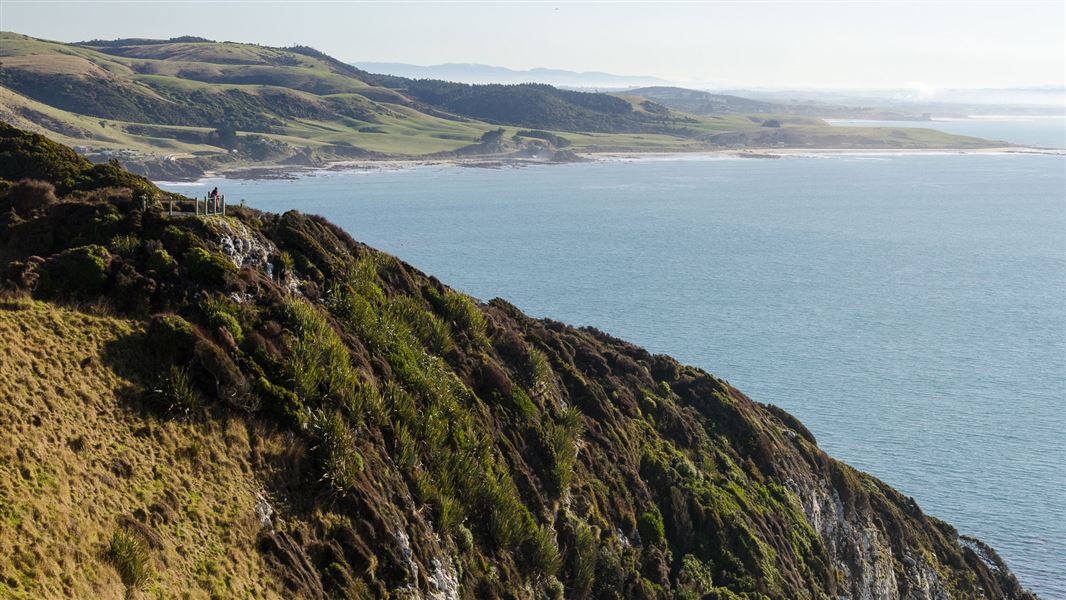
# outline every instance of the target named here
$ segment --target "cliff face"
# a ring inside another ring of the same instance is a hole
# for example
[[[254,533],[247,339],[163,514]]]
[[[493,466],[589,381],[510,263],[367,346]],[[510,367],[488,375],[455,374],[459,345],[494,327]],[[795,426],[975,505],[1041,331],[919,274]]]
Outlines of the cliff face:
[[[712,375],[587,328],[530,318],[500,299],[482,305],[390,256],[369,249],[319,217],[235,209],[224,217],[169,217],[157,201],[172,199],[142,180],[107,176],[42,137],[0,127],[0,179],[49,178],[59,189],[35,183],[7,185],[0,203],[0,266],[7,300],[0,306],[0,333],[12,359],[0,368],[0,428],[13,443],[0,451],[5,480],[0,490],[0,595],[20,597],[106,596],[110,594],[330,598],[1030,598],[991,549],[922,512],[913,500],[825,455],[801,423],[777,407],[761,405]]]

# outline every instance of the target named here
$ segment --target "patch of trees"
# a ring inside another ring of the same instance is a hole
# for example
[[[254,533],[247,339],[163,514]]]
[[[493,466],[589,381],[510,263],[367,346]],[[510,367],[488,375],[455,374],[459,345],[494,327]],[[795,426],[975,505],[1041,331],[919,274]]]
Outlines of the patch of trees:
[[[634,111],[628,101],[608,94],[562,90],[546,84],[489,85],[474,85],[434,80],[406,80],[404,91],[414,99],[456,114],[494,123],[516,125],[539,129],[604,132],[661,132],[670,128],[661,116]]]
[[[96,39],[75,43],[75,45],[89,46],[96,48],[108,48],[130,46],[159,45],[174,43],[214,43],[214,41],[206,38],[195,36],[180,36],[167,39],[124,38],[112,40],[106,40]]]

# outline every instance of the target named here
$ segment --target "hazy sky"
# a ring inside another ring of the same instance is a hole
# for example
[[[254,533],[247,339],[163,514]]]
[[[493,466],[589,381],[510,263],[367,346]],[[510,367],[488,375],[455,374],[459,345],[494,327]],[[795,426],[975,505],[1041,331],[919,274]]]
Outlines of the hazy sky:
[[[822,2],[782,3],[760,2],[710,3],[688,2],[476,2],[454,3],[406,2],[69,2],[0,0],[0,29],[61,41],[79,41],[93,38],[198,36],[271,45],[308,44],[345,61],[385,61],[414,63],[477,62],[516,68],[546,67],[656,76],[680,82],[738,86],[793,87],[994,87],[1066,84],[1066,2]]]

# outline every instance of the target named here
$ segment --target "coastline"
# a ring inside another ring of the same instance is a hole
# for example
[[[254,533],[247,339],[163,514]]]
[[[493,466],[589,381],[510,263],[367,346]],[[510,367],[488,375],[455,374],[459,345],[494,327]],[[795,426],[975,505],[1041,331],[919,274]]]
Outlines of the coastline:
[[[1000,146],[983,148],[765,148],[698,150],[687,151],[667,150],[576,152],[577,160],[560,161],[503,155],[490,155],[471,157],[354,159],[328,162],[321,166],[267,165],[208,171],[196,178],[158,182],[177,185],[194,185],[204,181],[222,179],[243,180],[283,179],[294,180],[309,175],[333,172],[367,172],[396,171],[423,168],[473,168],[496,169],[598,162],[632,162],[666,160],[765,159],[812,158],[835,156],[976,155],[996,155],[1009,154],[1066,156],[1066,149],[1043,148],[1020,146]]]

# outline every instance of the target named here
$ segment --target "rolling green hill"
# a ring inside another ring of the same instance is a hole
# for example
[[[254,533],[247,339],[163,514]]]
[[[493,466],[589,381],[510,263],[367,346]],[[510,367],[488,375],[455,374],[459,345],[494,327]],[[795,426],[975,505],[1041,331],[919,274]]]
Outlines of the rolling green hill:
[[[921,511],[912,498],[825,455],[808,429],[784,410],[755,402],[720,378],[597,331],[529,317],[501,298],[482,304],[397,259],[359,243],[322,217],[234,208],[225,216],[170,215],[160,200],[189,203],[111,165],[96,167],[45,137],[0,124],[0,437],[0,598],[326,598],[735,600],[865,598],[1032,600],[992,549]]]
[[[544,85],[471,85],[370,74],[307,47],[274,48],[185,37],[168,40],[131,39],[63,44],[5,32],[0,37],[0,120],[39,131],[80,149],[96,161],[117,157],[130,166],[157,177],[196,175],[206,170],[257,164],[321,164],[328,160],[526,154],[552,156],[556,149],[548,140],[565,140],[568,151],[703,150],[757,144],[809,146],[833,141],[826,125],[817,119],[766,114],[766,105],[738,98],[732,115],[693,116],[638,95],[575,92]],[[981,147],[986,141],[934,132],[899,137],[882,132],[859,132],[840,140],[849,147],[911,147]],[[768,137],[758,128],[768,120],[794,130]],[[519,128],[550,132],[536,139],[517,135]],[[485,134],[503,139],[500,143],[484,144]]]

